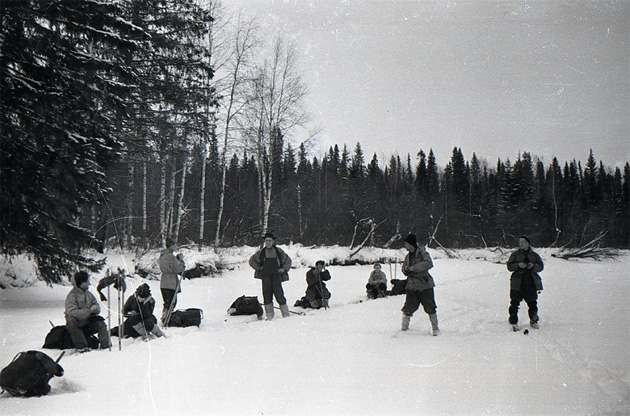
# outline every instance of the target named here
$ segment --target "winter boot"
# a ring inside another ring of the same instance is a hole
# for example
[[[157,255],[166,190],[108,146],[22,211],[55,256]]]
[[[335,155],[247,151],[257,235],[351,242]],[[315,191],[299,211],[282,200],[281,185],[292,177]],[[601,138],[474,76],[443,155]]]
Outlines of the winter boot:
[[[438,320],[437,315],[435,312],[434,314],[430,314],[429,316],[432,327],[432,334],[433,336],[437,336],[438,335],[440,331],[438,325]]]
[[[531,328],[535,329],[539,329],[540,327],[538,321],[531,321],[530,324]]]
[[[270,304],[264,304],[264,308],[267,320],[272,320],[274,317],[274,310],[273,303],[268,303]]]
[[[410,321],[411,316],[404,314],[402,318],[401,330],[403,331],[407,331],[409,327]]]
[[[148,334],[142,322],[131,327],[139,334],[143,341],[147,341],[148,339]]]
[[[159,325],[154,325],[151,331],[150,330],[150,334],[154,335],[157,338],[163,337],[167,338],[165,334],[158,326]]]
[[[328,303],[328,299],[322,299],[321,302],[321,306],[325,308],[326,309],[328,309],[329,305]]]
[[[282,305],[280,305],[282,316],[284,318],[290,317],[290,313],[288,305],[286,303]]]

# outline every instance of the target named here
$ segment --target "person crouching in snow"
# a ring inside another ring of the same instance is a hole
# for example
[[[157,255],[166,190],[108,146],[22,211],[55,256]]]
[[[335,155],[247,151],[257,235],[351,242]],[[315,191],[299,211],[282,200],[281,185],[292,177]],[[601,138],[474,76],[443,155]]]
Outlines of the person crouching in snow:
[[[263,238],[264,244],[262,248],[251,256],[249,260],[249,264],[255,271],[254,278],[262,280],[263,304],[267,320],[273,319],[274,314],[273,297],[278,302],[283,317],[290,317],[290,311],[283,291],[282,282],[289,280],[288,272],[291,266],[291,259],[283,250],[276,246],[276,237],[271,233],[266,233]]]
[[[149,339],[149,335],[153,335],[156,337],[162,337],[164,334],[157,325],[157,319],[153,314],[156,301],[152,296],[149,285],[145,283],[137,288],[135,294],[129,297],[125,303],[123,309],[123,315],[127,318],[124,323],[124,331],[125,335],[135,338],[140,337],[145,341]]]
[[[97,333],[101,349],[108,349],[111,345],[109,334],[103,317],[100,316],[100,306],[97,301],[95,296],[89,291],[89,274],[85,271],[78,271],[72,278],[73,289],[68,294],[65,301],[65,309],[66,327],[78,352],[84,352],[89,351],[86,335],[91,335]]]
[[[369,298],[375,299],[379,297],[385,297],[386,292],[387,288],[387,278],[385,274],[381,269],[381,264],[377,262],[374,266],[366,285],[368,299]]]
[[[438,321],[436,310],[437,308],[434,296],[434,290],[435,284],[433,279],[428,270],[434,266],[430,255],[423,246],[419,246],[417,242],[417,237],[413,234],[409,234],[404,240],[404,246],[408,252],[403,262],[402,271],[407,278],[406,293],[406,297],[404,305],[402,309],[403,315],[401,329],[405,332],[409,327],[410,319],[414,312],[418,310],[421,303],[424,310],[429,316],[432,327],[432,334],[435,336],[439,334]]]
[[[521,330],[518,326],[518,314],[520,302],[524,299],[528,306],[528,313],[530,320],[530,326],[535,329],[539,328],[539,320],[537,302],[538,292],[543,290],[542,281],[538,273],[542,271],[544,267],[541,257],[531,249],[529,236],[521,236],[519,239],[519,249],[513,252],[508,259],[507,266],[508,270],[512,272],[510,282],[510,293],[509,322],[512,326],[514,331]]]
[[[315,267],[311,267],[309,271],[306,274],[307,289],[306,290],[305,298],[312,308],[317,309],[323,307],[327,309],[331,295],[324,282],[330,280],[331,276],[328,270],[325,269],[325,260],[319,260],[315,263]]]

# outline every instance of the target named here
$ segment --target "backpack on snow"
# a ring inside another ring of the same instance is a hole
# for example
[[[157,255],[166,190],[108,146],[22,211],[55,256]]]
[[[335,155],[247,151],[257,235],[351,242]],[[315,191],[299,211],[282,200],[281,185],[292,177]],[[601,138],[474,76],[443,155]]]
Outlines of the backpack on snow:
[[[52,349],[66,349],[75,348],[75,346],[70,335],[70,334],[65,325],[54,326],[46,336],[44,344],[41,348]],[[90,348],[94,349],[98,349],[99,345],[99,339],[94,335],[86,335],[87,342]]]
[[[38,351],[31,350],[24,352],[18,353],[14,358],[11,363],[0,372],[0,386],[3,390],[16,397],[24,396],[25,397],[40,396],[48,394],[52,388],[48,383],[51,378],[55,376],[61,376],[65,373],[63,369],[58,363],[59,359],[55,361],[47,355]]]
[[[399,295],[404,294],[406,293],[406,289],[407,279],[402,280],[398,279],[392,279],[391,282],[392,286],[391,290],[386,293],[389,295]]]
[[[263,309],[257,297],[258,296],[247,296],[243,295],[235,300],[227,311],[228,314],[232,316],[243,315],[253,315],[255,314],[262,318],[263,313]]]
[[[189,308],[184,310],[179,310],[173,311],[170,317],[168,324],[169,327],[178,327],[199,326],[203,318],[203,310],[196,308]]]

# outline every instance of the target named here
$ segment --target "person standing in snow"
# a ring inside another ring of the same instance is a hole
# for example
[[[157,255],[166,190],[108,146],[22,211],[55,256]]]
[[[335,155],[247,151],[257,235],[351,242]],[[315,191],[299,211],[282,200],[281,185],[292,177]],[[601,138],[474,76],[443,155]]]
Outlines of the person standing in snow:
[[[513,252],[508,259],[507,266],[508,270],[512,272],[510,280],[510,293],[509,322],[515,332],[520,329],[518,325],[518,314],[520,302],[524,299],[528,306],[528,313],[530,320],[530,326],[535,329],[539,329],[539,321],[537,301],[539,291],[543,290],[542,281],[538,273],[542,271],[544,267],[541,257],[531,249],[529,236],[521,236],[519,239],[519,249]]]
[[[276,246],[276,237],[271,233],[266,233],[263,238],[264,244],[262,248],[251,256],[249,260],[249,264],[255,271],[255,278],[262,280],[263,304],[266,316],[268,320],[273,319],[274,314],[273,297],[278,302],[283,317],[289,317],[290,313],[281,283],[289,280],[288,272],[291,266],[291,259],[283,250]]]
[[[305,295],[305,299],[314,310],[323,307],[327,309],[331,295],[324,282],[330,280],[331,276],[328,270],[325,269],[325,260],[319,260],[315,263],[315,267],[311,267],[309,271],[307,271],[306,276],[307,287]]]
[[[438,321],[436,310],[437,308],[434,295],[434,290],[435,284],[433,279],[428,270],[434,266],[430,255],[423,246],[418,245],[417,238],[414,234],[409,234],[404,240],[404,246],[408,252],[404,260],[402,268],[402,273],[407,277],[406,294],[406,298],[402,310],[403,314],[402,321],[401,330],[406,331],[409,327],[410,319],[414,312],[418,310],[421,303],[424,310],[429,316],[432,327],[432,333],[435,337],[439,334]]]
[[[166,325],[165,319],[170,307],[174,311],[177,301],[177,294],[181,292],[180,281],[178,277],[185,269],[185,263],[180,253],[175,257],[174,252],[176,248],[175,242],[171,239],[167,239],[165,244],[166,248],[161,253],[158,262],[161,272],[160,290],[163,299],[162,324]]]
[[[380,263],[376,263],[374,266],[366,285],[367,293],[368,298],[372,298],[375,299],[379,297],[384,297],[387,289],[387,278],[385,274],[381,269],[382,268]]]
[[[140,337],[145,341],[149,339],[149,334],[159,337],[165,336],[157,324],[157,319],[153,314],[156,301],[151,295],[150,287],[146,282],[137,288],[135,293],[126,300],[123,309],[123,315],[127,318],[124,323],[124,334],[133,338]]]
[[[101,349],[108,349],[111,345],[108,331],[103,317],[100,316],[100,306],[97,301],[95,296],[89,291],[89,274],[85,271],[78,271],[72,278],[73,289],[68,294],[65,301],[65,311],[66,327],[75,346],[78,352],[85,352],[90,350],[86,337],[87,336],[97,333]]]

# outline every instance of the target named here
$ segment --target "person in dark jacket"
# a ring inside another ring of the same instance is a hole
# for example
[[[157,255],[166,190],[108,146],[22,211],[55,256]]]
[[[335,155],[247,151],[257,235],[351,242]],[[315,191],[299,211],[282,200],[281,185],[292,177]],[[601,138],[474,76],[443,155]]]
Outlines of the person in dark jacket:
[[[429,316],[432,327],[432,334],[436,337],[439,333],[438,321],[436,309],[437,309],[434,294],[434,290],[435,284],[433,278],[427,271],[433,267],[433,263],[430,255],[423,246],[418,245],[417,238],[414,234],[409,234],[404,240],[404,246],[408,252],[404,260],[402,268],[402,272],[407,278],[406,293],[406,297],[404,305],[402,309],[403,314],[401,330],[406,331],[409,327],[410,319],[414,312],[422,305],[424,310]]]
[[[306,288],[305,299],[309,303],[312,308],[317,309],[323,307],[327,309],[331,295],[331,294],[327,288],[325,282],[330,280],[331,276],[328,270],[325,269],[325,260],[318,260],[315,265],[315,267],[311,267],[310,269],[306,274],[307,290]]]
[[[373,267],[373,269],[366,285],[366,290],[368,298],[375,299],[379,297],[385,297],[387,290],[387,277],[383,271],[380,263],[376,263]]]
[[[539,329],[539,321],[537,301],[539,291],[543,290],[542,281],[538,273],[544,269],[544,265],[540,256],[531,249],[529,236],[521,236],[519,239],[519,249],[513,252],[508,259],[507,266],[508,270],[512,272],[510,282],[510,293],[509,322],[515,332],[520,329],[518,325],[518,314],[520,302],[524,299],[528,306],[528,312],[531,328]]]
[[[180,281],[178,276],[184,272],[185,268],[185,263],[180,253],[175,257],[174,252],[176,248],[175,242],[171,239],[167,239],[165,244],[166,248],[161,253],[158,262],[161,273],[160,289],[163,300],[162,323],[166,325],[165,319],[169,309],[174,310],[177,302],[177,295],[181,290]]]
[[[98,333],[100,348],[105,349],[109,348],[111,344],[108,331],[103,317],[100,316],[100,306],[97,301],[95,296],[89,291],[89,274],[85,271],[80,271],[75,274],[71,280],[74,287],[67,296],[65,302],[65,309],[66,327],[78,352],[84,352],[89,351],[89,348],[86,337],[93,334]]]
[[[288,272],[291,266],[291,259],[283,250],[276,246],[276,237],[271,233],[266,233],[263,238],[264,242],[264,246],[250,257],[249,264],[255,271],[255,278],[262,280],[263,304],[268,321],[274,318],[274,314],[273,297],[278,302],[283,317],[289,317],[290,313],[282,286],[282,282],[289,280]]]
[[[142,337],[143,340],[148,340],[150,335],[161,338],[164,334],[157,325],[157,319],[153,313],[155,306],[155,299],[152,297],[149,285],[145,283],[137,288],[135,293],[126,300],[123,309],[123,314],[126,318],[124,325],[124,334],[133,338]]]

